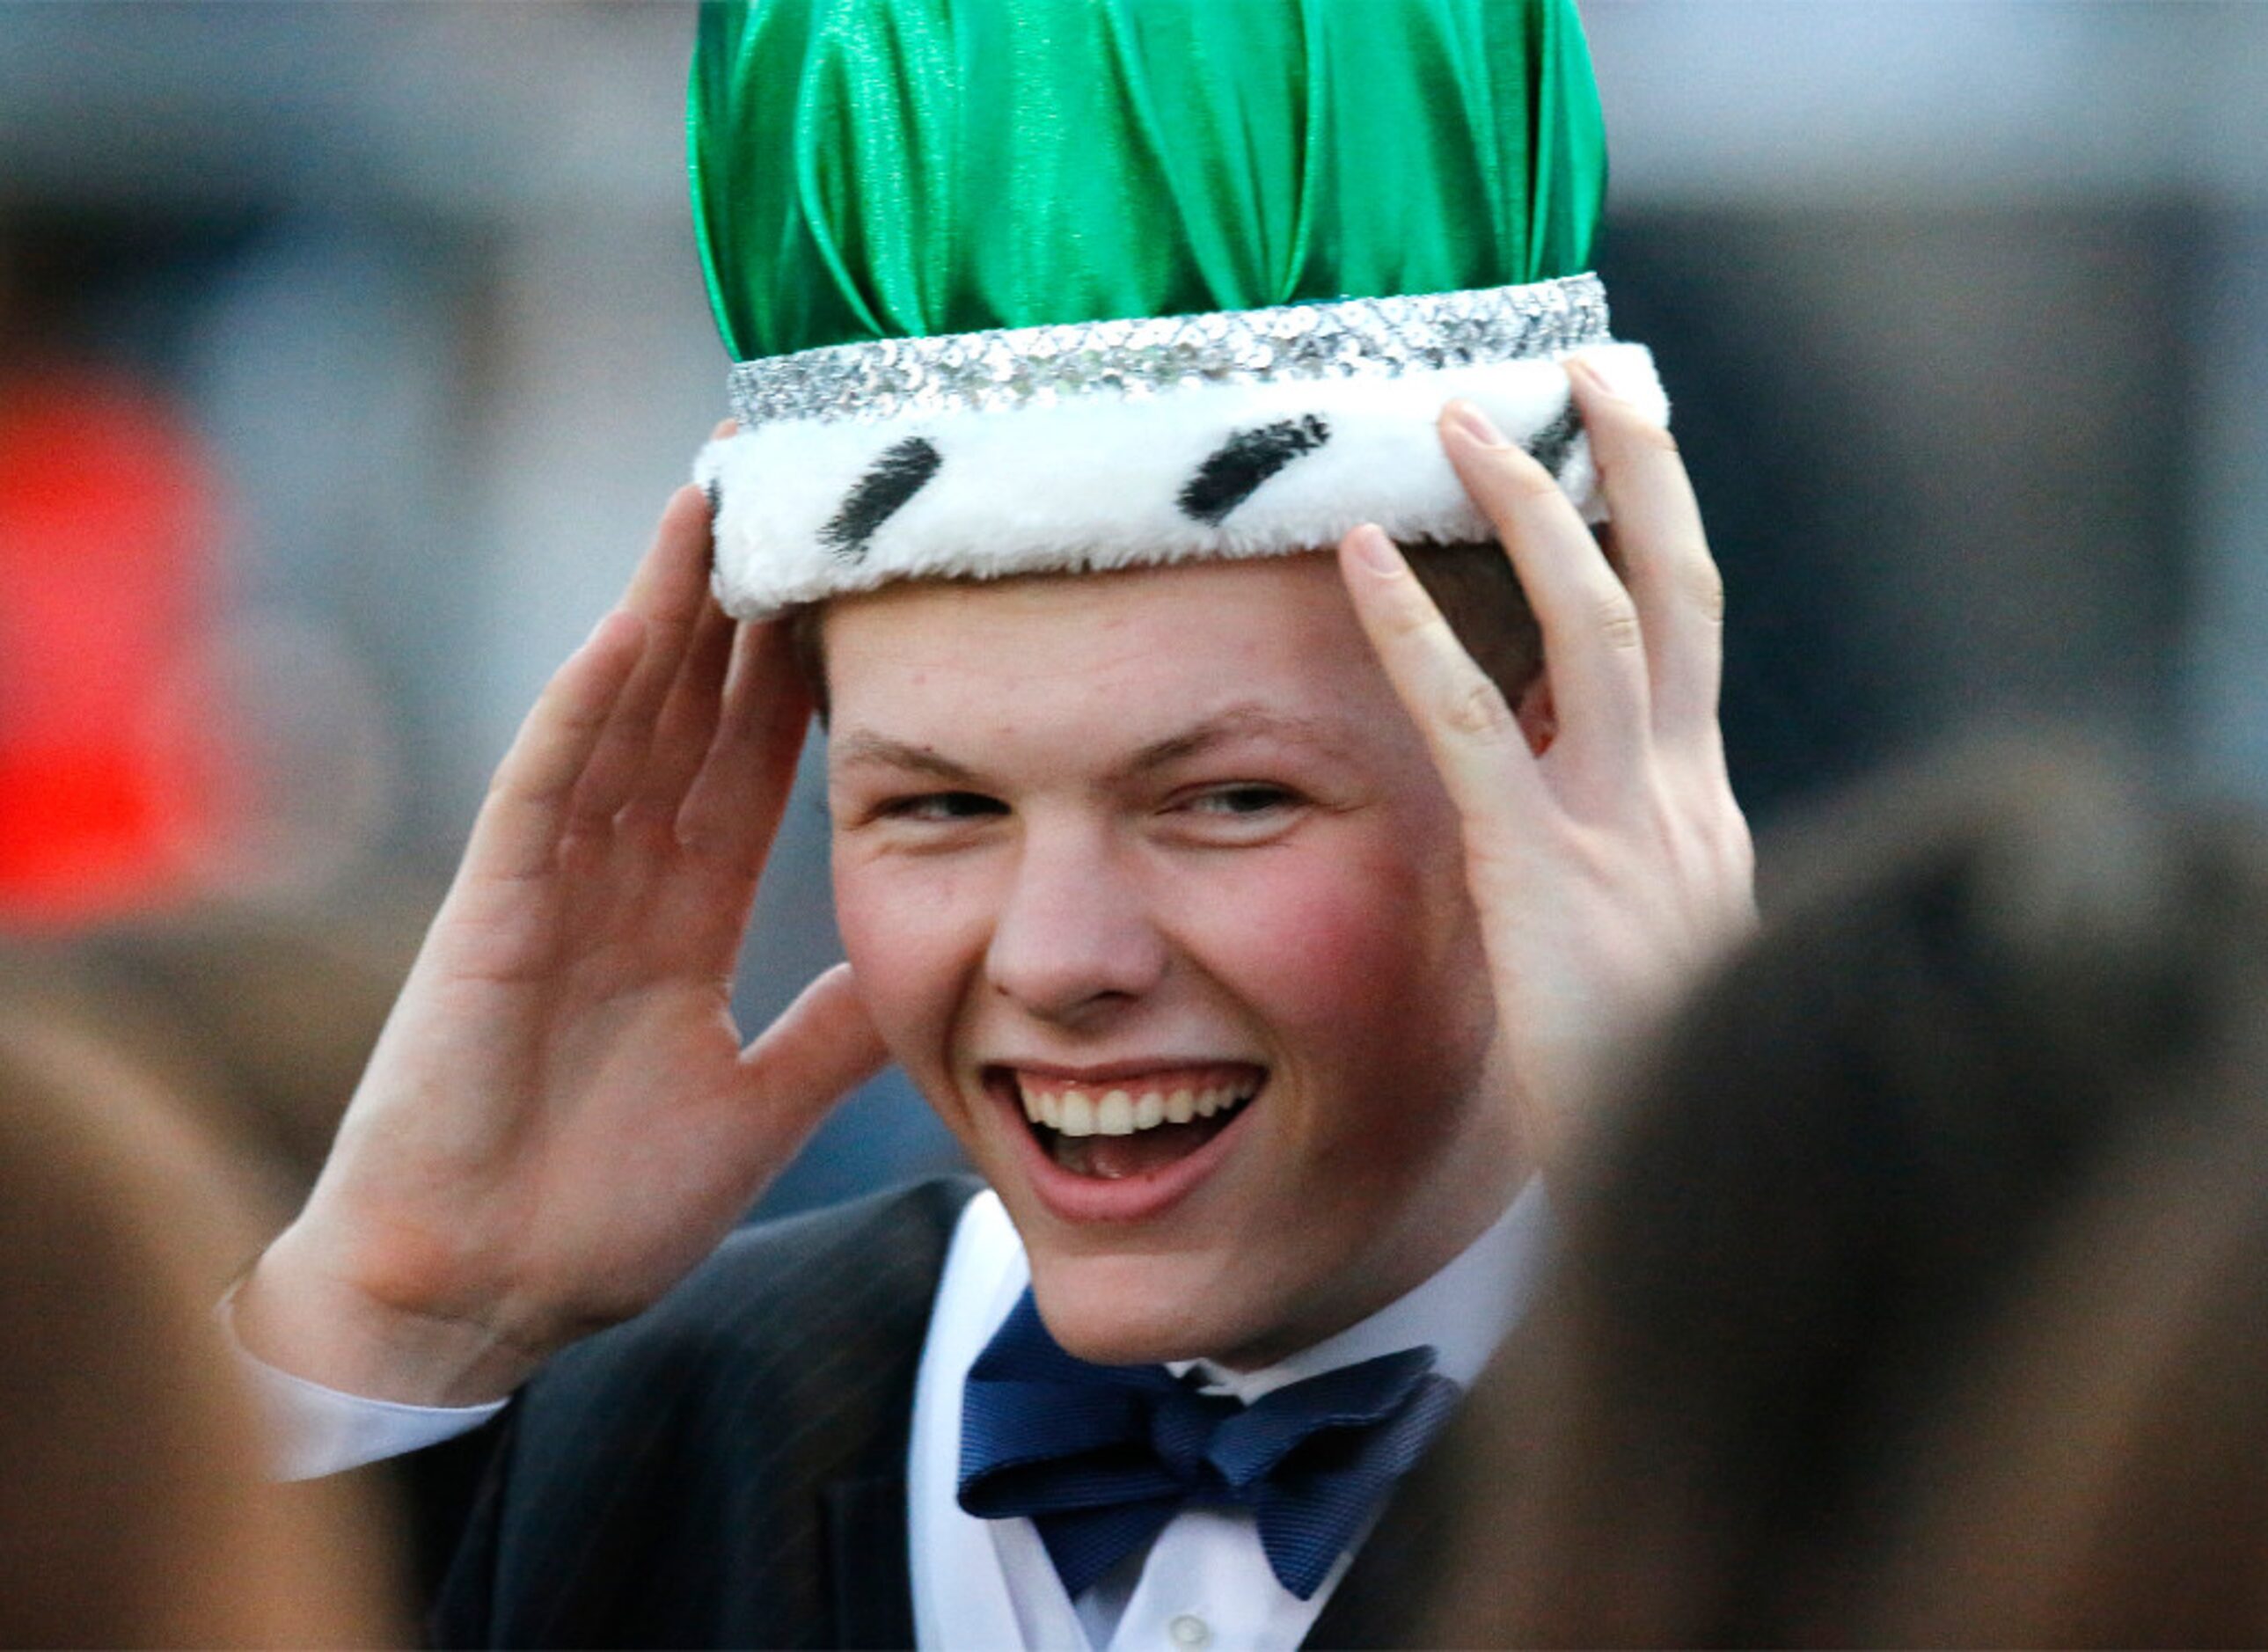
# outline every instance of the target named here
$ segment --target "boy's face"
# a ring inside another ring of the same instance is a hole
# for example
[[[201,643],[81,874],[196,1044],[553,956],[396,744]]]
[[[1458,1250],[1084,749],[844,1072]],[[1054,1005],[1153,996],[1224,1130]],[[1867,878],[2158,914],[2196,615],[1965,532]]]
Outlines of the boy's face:
[[[836,899],[848,952],[880,1032],[1003,1199],[1029,1251],[1038,1304],[1053,1333],[1075,1355],[1108,1362],[1209,1356],[1235,1365],[1263,1364],[1356,1322],[1437,1270],[1504,1208],[1520,1170],[1492,1051],[1493,1013],[1452,808],[1362,635],[1328,557],[1302,557],[989,584],[912,583],[830,604],[822,622],[832,711],[830,785]]]

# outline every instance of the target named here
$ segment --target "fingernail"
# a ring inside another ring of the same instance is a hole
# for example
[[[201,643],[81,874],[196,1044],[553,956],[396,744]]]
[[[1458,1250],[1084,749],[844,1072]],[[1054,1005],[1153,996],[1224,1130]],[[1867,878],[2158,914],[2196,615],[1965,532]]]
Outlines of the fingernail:
[[[1381,575],[1398,575],[1404,566],[1402,555],[1389,537],[1376,525],[1365,525],[1356,530],[1356,549],[1366,564],[1373,571]]]
[[[1572,357],[1572,364],[1588,377],[1596,386],[1609,394],[1626,401],[1635,402],[1639,387],[1630,360],[1621,355],[1596,352]]]
[[[1491,448],[1502,448],[1507,444],[1501,432],[1477,405],[1469,400],[1459,400],[1451,402],[1447,409],[1447,417],[1464,435],[1482,446]]]

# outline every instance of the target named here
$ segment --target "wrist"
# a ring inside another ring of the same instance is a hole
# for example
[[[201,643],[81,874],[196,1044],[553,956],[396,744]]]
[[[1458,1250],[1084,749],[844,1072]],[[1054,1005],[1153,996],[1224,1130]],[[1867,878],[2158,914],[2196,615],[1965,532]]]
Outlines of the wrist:
[[[279,1371],[344,1393],[416,1406],[462,1406],[490,1403],[506,1398],[540,1365],[544,1355],[498,1330],[491,1320],[399,1300],[360,1286],[348,1272],[322,1265],[316,1245],[295,1226],[278,1237],[240,1283],[232,1301],[235,1335],[247,1353]]]

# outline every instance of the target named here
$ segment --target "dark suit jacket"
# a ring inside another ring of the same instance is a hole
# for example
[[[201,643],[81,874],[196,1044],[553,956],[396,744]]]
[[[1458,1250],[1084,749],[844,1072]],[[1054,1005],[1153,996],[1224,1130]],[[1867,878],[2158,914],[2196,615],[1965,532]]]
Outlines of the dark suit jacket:
[[[954,1225],[976,1182],[932,1180],[839,1208],[741,1231],[653,1311],[563,1354],[530,1384],[491,1431],[470,1513],[441,1589],[431,1626],[441,1646],[855,1648],[911,1645],[905,1479],[914,1384],[933,1296]],[[1412,1608],[1402,1586],[1440,1541],[1424,1465],[1406,1484],[1308,1638],[1312,1647],[1397,1645]]]

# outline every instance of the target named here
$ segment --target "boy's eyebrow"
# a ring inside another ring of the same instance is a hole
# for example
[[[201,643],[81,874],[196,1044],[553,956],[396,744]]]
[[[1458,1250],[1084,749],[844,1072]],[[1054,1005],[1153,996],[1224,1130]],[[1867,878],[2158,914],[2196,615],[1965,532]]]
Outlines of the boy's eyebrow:
[[[840,765],[878,765],[925,774],[958,785],[971,785],[976,781],[975,772],[929,748],[901,741],[867,731],[853,731],[832,743]]]
[[[1286,715],[1256,704],[1236,706],[1207,718],[1186,731],[1149,745],[1138,752],[1129,767],[1135,772],[1146,772],[1203,754],[1209,748],[1239,738],[1271,738],[1335,753],[1344,749],[1345,733],[1330,720]]]
[[[1139,748],[1127,765],[1127,773],[1144,774],[1200,755],[1213,747],[1240,738],[1271,738],[1335,753],[1344,750],[1345,733],[1331,720],[1285,715],[1253,703],[1234,707],[1208,717],[1188,729]],[[853,730],[838,736],[834,743],[836,764],[843,767],[877,766],[927,775],[957,786],[979,787],[978,772],[930,748],[865,730]]]

